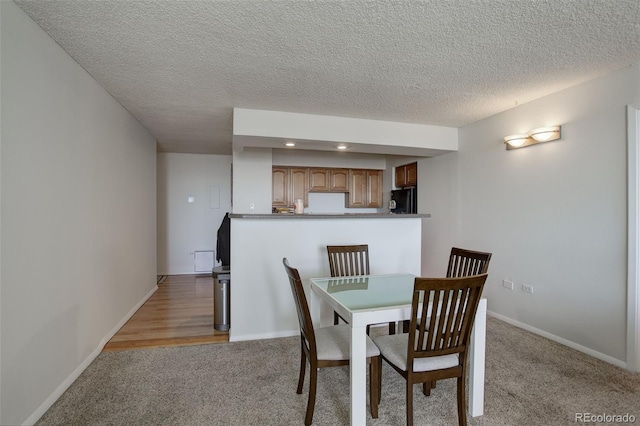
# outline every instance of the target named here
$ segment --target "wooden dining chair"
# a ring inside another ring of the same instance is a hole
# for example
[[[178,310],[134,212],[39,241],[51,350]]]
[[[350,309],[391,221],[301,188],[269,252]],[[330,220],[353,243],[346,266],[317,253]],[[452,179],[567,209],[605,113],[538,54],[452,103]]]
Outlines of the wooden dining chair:
[[[447,268],[446,277],[462,277],[483,274],[488,272],[489,265],[492,254],[487,252],[483,252],[454,247],[452,247]],[[430,389],[436,389],[436,381],[423,384],[423,393],[428,396],[430,393]],[[408,329],[408,320],[403,326]]]
[[[354,276],[365,275],[370,275],[369,255],[368,244],[360,244],[358,245],[327,245],[327,251],[329,260],[330,272],[332,277]],[[347,321],[334,311],[334,324],[338,324],[340,319]],[[395,321],[389,324],[389,334],[395,334]],[[370,331],[369,324],[367,327],[367,335]]]
[[[369,255],[368,244],[362,244],[358,245],[327,245],[327,251],[329,259],[330,272],[332,277],[366,275],[370,275]]]
[[[370,275],[368,244],[361,244],[359,245],[327,245],[327,250],[329,261],[330,271],[331,277],[355,276],[362,275]],[[334,311],[334,324],[337,325],[340,319],[347,321]]]
[[[315,405],[317,382],[317,373],[320,368],[349,365],[351,332],[350,326],[346,324],[336,325],[315,329],[313,325],[306,297],[298,270],[290,266],[287,259],[283,258],[284,267],[288,276],[295,302],[300,329],[301,345],[301,357],[299,378],[296,392],[301,395],[303,386],[307,360],[310,366],[310,375],[309,392],[305,420],[305,425],[311,425]],[[367,335],[366,350],[367,359],[370,364],[370,408],[372,417],[377,418],[381,387],[380,380],[381,364],[380,351]]]
[[[487,278],[487,273],[467,277],[445,278],[416,278],[414,284],[410,329],[416,332],[381,336],[374,339],[375,344],[379,347],[382,358],[394,368],[406,381],[406,415],[407,425],[413,425],[413,384],[418,383],[430,383],[447,378],[457,378],[457,401],[459,425],[466,425],[466,368],[470,337],[482,291]],[[422,303],[423,299],[432,303]]]
[[[476,251],[454,247],[452,247],[449,260],[446,277],[460,277],[483,274],[488,272],[489,263],[492,255],[491,253]]]
[[[489,265],[492,254],[487,252],[483,252],[454,247],[452,247],[449,259],[446,273],[446,277],[460,277],[483,274],[488,272]],[[409,321],[403,321],[403,332],[407,332],[409,328]]]

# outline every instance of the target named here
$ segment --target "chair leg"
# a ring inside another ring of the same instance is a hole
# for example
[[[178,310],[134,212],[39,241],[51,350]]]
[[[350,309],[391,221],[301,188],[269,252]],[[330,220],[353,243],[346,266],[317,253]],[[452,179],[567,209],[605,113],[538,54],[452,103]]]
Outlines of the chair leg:
[[[378,391],[377,396],[378,394],[378,404],[380,404],[381,400],[381,394],[382,374],[382,356],[379,356],[377,359],[379,375],[378,373],[378,384],[377,382]]]
[[[406,320],[402,322],[402,325],[403,333],[407,333],[409,332],[410,322],[409,320]]]
[[[413,426],[413,384],[411,379],[407,376],[406,385],[406,414],[407,426]]]
[[[430,396],[430,392],[432,388],[432,382],[424,382],[423,385],[423,394],[426,396]]]
[[[310,376],[309,395],[305,419],[305,425],[310,426],[312,423],[313,414],[315,405],[316,394],[317,382],[317,366],[313,361],[310,366]]]
[[[297,389],[297,394],[301,394],[302,392],[305,374],[306,364],[306,354],[301,344],[301,357],[300,368],[299,379]]]
[[[339,316],[334,310],[334,325],[337,325],[339,322]]]
[[[396,323],[394,322],[390,322],[389,325],[389,334],[391,335],[396,334]]]
[[[378,391],[379,391],[378,387],[380,371],[378,370],[379,366],[379,362],[380,356],[376,357],[370,357],[370,404],[371,414],[374,419],[378,418],[378,405],[380,400],[379,398]]]
[[[457,394],[458,414],[459,426],[467,426],[466,409],[466,389],[464,381],[464,373],[463,376],[457,378]]]

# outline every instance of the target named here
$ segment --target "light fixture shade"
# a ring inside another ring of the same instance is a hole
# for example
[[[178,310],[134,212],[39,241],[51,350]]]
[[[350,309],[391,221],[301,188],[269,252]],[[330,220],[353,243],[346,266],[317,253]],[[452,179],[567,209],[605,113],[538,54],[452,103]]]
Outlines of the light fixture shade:
[[[539,142],[546,142],[559,139],[560,137],[560,126],[551,126],[549,127],[544,127],[535,129],[531,131],[530,136],[534,139]]]
[[[543,127],[535,129],[526,134],[516,134],[505,137],[504,140],[507,150],[522,148],[540,143],[552,141],[560,139],[561,135],[561,128],[560,124],[555,126]]]
[[[529,135],[525,134],[513,134],[515,135],[511,135],[504,138],[504,142],[513,147],[519,147],[523,145],[526,141]]]

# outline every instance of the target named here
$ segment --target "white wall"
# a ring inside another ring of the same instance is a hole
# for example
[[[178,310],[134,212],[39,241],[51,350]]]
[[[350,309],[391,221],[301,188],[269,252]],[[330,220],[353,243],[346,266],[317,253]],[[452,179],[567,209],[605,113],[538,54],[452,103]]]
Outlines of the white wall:
[[[458,175],[457,171],[458,153],[451,153],[439,157],[420,159],[418,163],[418,212],[431,214],[430,218],[423,221],[422,246],[422,275],[427,276],[445,276],[450,250],[454,244],[459,244],[457,236],[459,224],[457,216],[458,210]],[[475,249],[481,250],[482,246]]]
[[[401,151],[403,155],[437,155],[458,149],[457,128],[418,124],[306,114],[234,108],[233,132],[234,136],[233,147],[239,150],[243,147],[260,147],[281,148],[283,139],[294,140],[312,149],[325,150],[336,143],[345,143],[351,147],[367,147],[367,152],[382,154],[396,154]]]
[[[273,165],[284,166],[319,167],[350,168],[372,169],[383,170],[387,167],[384,155],[343,152],[319,151],[288,149],[273,149],[272,154]]]
[[[270,214],[272,210],[272,154],[270,149],[245,148],[243,151],[233,151],[233,186],[232,190],[233,196],[232,201],[233,213],[251,213]]]
[[[504,318],[618,365],[624,365],[626,345],[626,157],[626,105],[640,100],[640,71],[637,65],[523,105],[460,129],[460,152],[423,160],[419,187],[430,206],[431,221],[425,230],[426,237],[425,260],[437,252],[437,265],[446,265],[446,255],[452,244],[493,253],[485,294],[488,298],[488,309]],[[504,136],[552,124],[562,124],[562,140],[506,152],[502,140]],[[511,291],[502,287],[502,279],[512,279],[517,287]],[[519,290],[524,283],[534,286],[534,295]],[[430,271],[436,268],[436,263],[424,260],[423,270]]]
[[[2,169],[1,165],[2,137],[2,102],[0,102],[0,188],[1,184]],[[0,423],[2,419],[2,385],[1,366],[0,369]],[[0,219],[0,260],[2,255],[2,240],[1,235],[2,223]],[[2,285],[2,277],[1,260],[0,262],[0,301],[1,301]],[[2,364],[2,340],[0,335],[0,367]],[[2,328],[2,320],[1,322],[2,314],[1,303],[0,304],[0,331]],[[0,6],[0,24],[2,21],[2,9]],[[2,50],[0,47],[0,64],[2,63]],[[2,81],[2,68],[0,65],[0,82]],[[2,99],[2,84],[0,84],[0,99]],[[0,46],[2,45],[2,31],[0,31]],[[1,199],[1,190],[0,193],[0,213],[2,208]]]
[[[157,197],[158,273],[167,275],[194,274],[194,251],[216,249],[217,231],[226,213],[231,211],[231,156],[165,153],[157,153]],[[193,197],[194,203],[188,203],[188,197]]]
[[[231,312],[230,341],[247,340],[293,335],[299,332],[294,302],[281,258],[287,257],[291,265],[299,270],[304,283],[308,285],[308,278],[330,276],[326,244],[369,244],[371,274],[406,272],[420,275],[420,263],[421,218],[369,219],[284,219],[231,219]],[[332,319],[331,311],[325,308],[313,320],[329,325]]]
[[[156,260],[156,229],[155,140],[138,122],[12,2],[1,2],[1,70],[2,148],[1,167],[1,286],[1,424],[33,423],[96,356],[121,320],[155,288]]]

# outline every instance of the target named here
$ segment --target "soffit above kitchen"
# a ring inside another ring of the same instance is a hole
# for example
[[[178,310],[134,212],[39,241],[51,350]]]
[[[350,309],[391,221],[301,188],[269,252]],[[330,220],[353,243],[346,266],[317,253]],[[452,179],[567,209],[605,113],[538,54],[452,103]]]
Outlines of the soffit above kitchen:
[[[640,62],[640,3],[636,0],[521,0],[497,0],[478,2],[459,0],[414,1],[360,0],[325,2],[287,0],[272,2],[218,1],[40,0],[15,0],[23,10],[157,138],[159,151],[192,153],[231,154],[233,139],[233,109],[238,108],[458,128],[543,96]]]
[[[233,120],[233,151],[241,151],[247,148],[296,149],[322,151],[336,151],[359,153],[431,157],[458,150],[458,129],[448,127],[374,120],[257,110],[235,108]]]

